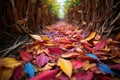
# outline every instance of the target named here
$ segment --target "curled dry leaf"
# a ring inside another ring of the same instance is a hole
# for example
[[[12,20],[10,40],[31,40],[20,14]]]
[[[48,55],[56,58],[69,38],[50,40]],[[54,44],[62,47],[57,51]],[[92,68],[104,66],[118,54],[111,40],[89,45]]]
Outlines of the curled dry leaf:
[[[50,39],[48,35],[41,35],[41,36],[44,41],[49,41]]]
[[[82,66],[83,69],[86,70],[90,69],[97,66],[95,63],[90,63],[90,60],[89,62],[88,60],[84,62]]]
[[[56,64],[57,63],[48,63],[42,68],[43,72],[45,70],[49,70],[53,68]]]
[[[96,33],[97,32],[91,32],[90,34],[85,40],[89,41],[95,37]]]
[[[33,39],[39,41],[43,41],[43,39],[38,35],[33,34],[29,34]]]
[[[81,54],[77,53],[65,53],[67,54],[62,54],[61,57],[66,58],[75,58],[79,56]]]

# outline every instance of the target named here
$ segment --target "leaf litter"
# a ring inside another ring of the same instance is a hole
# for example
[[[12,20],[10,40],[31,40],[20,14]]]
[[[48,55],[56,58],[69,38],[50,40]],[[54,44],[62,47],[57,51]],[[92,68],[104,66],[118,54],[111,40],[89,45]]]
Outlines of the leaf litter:
[[[7,80],[11,79],[14,80],[18,80],[16,79],[22,80],[23,78],[31,80],[102,80],[101,76],[102,77],[107,80],[109,80],[120,79],[120,55],[120,42],[116,40],[118,40],[118,36],[117,35],[117,39],[113,40],[112,38],[104,38],[96,32],[94,31],[86,33],[84,30],[77,26],[74,26],[64,22],[59,22],[55,24],[48,27],[44,30],[46,34],[42,35],[29,34],[34,39],[32,43],[25,46],[23,46],[23,48],[18,51],[18,56],[14,57],[0,58],[0,74],[1,80]]]

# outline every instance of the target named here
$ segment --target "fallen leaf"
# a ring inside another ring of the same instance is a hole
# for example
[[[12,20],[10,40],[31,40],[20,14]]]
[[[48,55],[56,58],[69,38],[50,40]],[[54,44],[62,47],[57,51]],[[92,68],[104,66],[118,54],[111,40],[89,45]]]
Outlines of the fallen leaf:
[[[81,54],[77,53],[73,52],[75,53],[70,53],[62,54],[61,57],[66,58],[74,58],[79,56]]]
[[[33,39],[39,41],[43,41],[41,37],[38,35],[33,34],[29,34]]]
[[[90,47],[86,45],[83,45],[83,47],[87,50],[91,52],[93,52],[93,48]]]
[[[6,57],[8,58],[1,58],[0,61],[0,67],[2,67],[13,68],[13,69],[21,64],[22,63],[18,62],[15,58]]]
[[[91,62],[87,60],[87,61],[84,62],[82,66],[83,70],[86,70],[87,72],[87,70],[97,66],[95,63],[89,63]]]
[[[99,50],[104,48],[106,44],[106,39],[104,39],[100,41],[95,45],[95,51]]]
[[[22,66],[20,66],[16,68],[14,74],[13,72],[13,76],[12,80],[19,80],[22,74]]]
[[[32,78],[28,79],[31,80],[48,80],[52,77],[57,73],[58,69],[54,69],[56,70],[48,70],[44,71],[37,75]]]
[[[30,52],[20,51],[20,56],[22,59],[22,60],[26,62],[31,60],[32,58],[32,56],[28,53]]]
[[[57,77],[57,80],[71,80],[65,75],[61,74],[61,75]]]
[[[56,64],[57,63],[48,63],[40,70],[49,70],[53,68]]]
[[[72,43],[73,42],[68,39],[62,38],[61,37],[58,41],[58,42],[68,44]]]
[[[24,72],[28,74],[30,78],[34,77],[35,73],[35,70],[33,66],[30,62],[27,62],[24,67]]]
[[[11,78],[13,73],[15,69],[6,68],[2,68],[2,71],[0,73],[0,80],[10,80],[10,78]]]
[[[85,54],[85,52],[81,49],[83,48],[78,47],[77,46],[76,51],[80,53],[78,54]]]
[[[99,62],[100,62],[99,58],[94,54],[89,54],[91,53],[85,55],[88,56],[98,61]]]
[[[36,58],[36,64],[40,67],[44,65],[50,60],[49,57],[47,57],[43,52],[41,55]]]
[[[41,35],[41,36],[44,41],[49,41],[50,39],[48,35]]]
[[[83,45],[92,46],[92,44],[88,43],[87,40],[80,40],[80,41]]]
[[[114,61],[116,63],[120,63],[120,59],[114,59],[111,61]]]
[[[101,36],[102,35],[96,34],[95,39],[96,40],[100,40]]]
[[[95,37],[96,33],[97,32],[91,32],[90,34],[85,40],[89,41]]]
[[[96,75],[94,76],[96,80],[112,80],[114,79],[110,79],[112,78],[107,76],[101,75]],[[116,80],[116,79],[115,78],[115,80]]]
[[[120,69],[120,64],[117,64],[113,65],[109,65],[109,68],[118,69]]]
[[[101,49],[101,51],[108,52],[110,51],[110,47],[109,49],[107,46],[106,44],[105,48]]]
[[[108,66],[109,65],[103,64],[98,63],[98,67],[100,71],[107,73],[116,75],[116,76],[120,77],[120,75],[111,70]]]
[[[76,60],[72,61],[72,64],[74,68],[78,68],[77,69],[82,67],[83,63],[83,61],[81,60]]]
[[[60,67],[63,71],[68,77],[71,77],[72,73],[72,65],[71,61],[60,58],[59,59],[57,65],[60,66]]]
[[[74,75],[75,79],[76,80],[92,80],[93,78],[93,72],[88,71],[87,73],[79,73]]]
[[[60,48],[56,47],[48,47],[48,51],[49,50],[51,54],[62,54],[62,52]]]
[[[115,38],[116,41],[120,41],[120,31]]]

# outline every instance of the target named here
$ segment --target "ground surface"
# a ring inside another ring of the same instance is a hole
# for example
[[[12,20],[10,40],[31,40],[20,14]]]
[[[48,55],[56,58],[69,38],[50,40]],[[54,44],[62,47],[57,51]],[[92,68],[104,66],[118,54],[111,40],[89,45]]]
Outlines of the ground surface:
[[[16,53],[17,56],[10,57],[0,58],[0,80],[10,80],[8,79],[15,80],[19,80],[17,79],[24,80],[28,80],[26,79],[35,80],[119,80],[120,78],[120,47],[119,49],[120,44],[119,42],[114,40],[110,38],[104,38],[95,32],[88,32],[80,28],[81,27],[71,25],[65,22],[59,22],[55,24],[47,27],[44,31],[46,35],[42,35],[30,34],[30,35],[34,40],[30,43],[25,46]]]

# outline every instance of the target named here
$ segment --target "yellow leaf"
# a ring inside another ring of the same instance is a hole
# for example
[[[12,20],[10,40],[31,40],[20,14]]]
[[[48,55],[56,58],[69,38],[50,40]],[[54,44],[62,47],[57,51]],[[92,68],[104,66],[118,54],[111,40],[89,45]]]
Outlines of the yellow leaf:
[[[45,35],[41,35],[42,39],[46,41],[49,41],[50,40],[49,36]]]
[[[93,41],[93,43],[94,45],[100,41]]]
[[[90,40],[94,38],[96,34],[96,32],[91,32],[90,34],[85,40],[89,41]]]
[[[79,13],[82,13],[82,10],[78,10]]]
[[[57,65],[60,66],[60,67],[63,71],[68,77],[71,77],[72,71],[72,65],[71,61],[60,58],[59,59]]]
[[[38,35],[30,34],[30,36],[34,39],[38,41],[43,41],[41,37]]]
[[[14,69],[6,68],[2,69],[2,71],[0,73],[0,80],[10,80],[11,77],[14,71]]]
[[[84,25],[88,24],[84,21],[82,21],[82,24]]]
[[[20,65],[22,63],[18,62],[15,58],[1,58],[0,61],[0,67],[3,67],[1,66],[9,68],[14,68]]]

